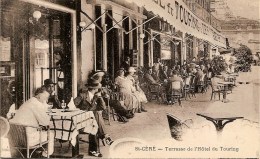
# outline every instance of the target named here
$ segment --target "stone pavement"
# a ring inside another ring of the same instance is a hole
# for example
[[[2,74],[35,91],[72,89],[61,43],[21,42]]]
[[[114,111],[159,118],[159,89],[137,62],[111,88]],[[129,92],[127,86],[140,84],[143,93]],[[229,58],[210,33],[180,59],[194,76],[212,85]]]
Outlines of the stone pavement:
[[[139,158],[164,158],[203,157],[255,157],[259,158],[259,95],[260,87],[259,83],[260,67],[253,67],[252,72],[248,73],[241,73],[236,81],[249,81],[249,84],[237,84],[232,93],[226,97],[231,101],[226,103],[216,100],[210,101],[211,89],[208,89],[207,93],[201,94],[196,94],[196,98],[194,98],[182,101],[182,108],[177,104],[171,105],[160,105],[154,101],[146,104],[148,112],[142,113],[136,113],[134,118],[124,124],[116,121],[112,121],[111,126],[107,125],[107,129],[111,137],[115,140],[115,144],[121,143],[119,141],[125,141],[125,138],[133,139],[140,142],[137,145],[143,142],[141,145],[150,147],[150,151],[144,151],[149,149],[136,150],[136,145],[132,143],[124,146],[113,145],[110,147],[101,145],[101,151],[104,158],[112,157]],[[223,112],[243,116],[245,119],[239,119],[231,123],[227,124],[221,134],[217,133],[213,124],[205,119],[195,114],[204,112]],[[183,136],[183,141],[177,141],[171,138],[167,120],[166,113],[170,113],[184,121],[191,118],[192,124],[191,129],[188,129]],[[71,154],[70,150],[66,149],[67,142],[62,149],[56,143],[55,150],[56,154],[61,153],[67,155]],[[87,159],[89,157],[87,153],[88,145],[85,143],[80,143],[80,151]],[[155,146],[156,151],[152,151],[152,146]],[[108,153],[111,151],[113,154]],[[166,148],[171,147],[172,149]]]

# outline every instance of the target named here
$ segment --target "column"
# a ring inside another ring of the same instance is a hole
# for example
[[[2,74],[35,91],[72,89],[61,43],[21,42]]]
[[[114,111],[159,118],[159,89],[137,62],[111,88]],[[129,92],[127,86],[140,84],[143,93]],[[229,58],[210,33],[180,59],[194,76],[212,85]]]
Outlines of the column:
[[[103,35],[103,70],[106,71],[107,71],[107,34],[105,33]],[[103,28],[102,28],[104,32],[106,32],[107,31],[106,26],[108,25],[104,24],[103,23]]]
[[[103,54],[102,57],[103,55],[102,63],[103,67],[101,68],[105,71],[107,71],[107,37],[106,30],[107,32],[106,25],[107,27],[105,20],[104,16],[105,17],[104,15],[101,19],[101,25],[104,33],[103,34],[103,39],[102,43],[103,47],[102,54]],[[106,7],[104,4],[101,4],[101,14],[105,11]]]
[[[193,39],[193,57],[196,57],[197,59],[198,52],[198,48],[197,39],[195,36]]]
[[[209,46],[209,58],[211,61],[212,58],[213,52],[212,48],[213,49],[212,45],[210,43]]]
[[[181,65],[183,65],[183,61],[186,60],[186,54],[187,50],[186,45],[187,45],[185,37],[185,33],[182,33],[182,38],[183,40],[181,46],[182,51],[181,52]]]
[[[129,35],[129,48],[130,50],[133,49],[133,32],[130,32]],[[129,23],[129,30],[133,29],[132,28],[132,20],[129,18],[128,17]]]
[[[139,32],[138,37],[139,41],[138,46],[139,44],[139,51],[138,62],[138,66],[144,66],[143,61],[144,51],[144,47],[143,38],[140,38],[140,34],[144,34],[143,29],[143,27],[139,27]],[[138,20],[138,24],[141,24],[142,22],[142,20]]]
[[[149,65],[150,67],[153,66],[153,46],[154,40],[150,40],[150,47],[149,51],[150,49],[149,54]],[[152,36],[151,38],[153,38]]]

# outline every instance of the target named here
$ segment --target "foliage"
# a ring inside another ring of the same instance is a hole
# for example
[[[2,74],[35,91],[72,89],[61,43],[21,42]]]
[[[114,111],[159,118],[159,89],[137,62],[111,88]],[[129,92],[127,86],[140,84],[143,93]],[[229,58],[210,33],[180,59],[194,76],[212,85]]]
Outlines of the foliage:
[[[227,64],[222,56],[216,56],[212,59],[211,64],[214,74],[220,74],[221,72],[226,70],[227,66]]]
[[[236,62],[237,66],[236,70],[237,69],[240,71],[249,71],[251,68],[251,63],[253,62],[253,58],[252,51],[248,47],[244,45],[240,45],[240,47],[236,50],[235,50],[233,55],[237,58]]]

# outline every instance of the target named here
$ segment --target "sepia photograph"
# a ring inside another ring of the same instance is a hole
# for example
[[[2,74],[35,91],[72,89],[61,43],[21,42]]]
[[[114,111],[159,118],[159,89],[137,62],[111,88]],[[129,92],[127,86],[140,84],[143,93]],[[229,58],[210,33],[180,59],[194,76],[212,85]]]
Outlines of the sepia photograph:
[[[260,7],[260,0],[0,0],[0,136],[0,158],[167,158],[260,158]]]

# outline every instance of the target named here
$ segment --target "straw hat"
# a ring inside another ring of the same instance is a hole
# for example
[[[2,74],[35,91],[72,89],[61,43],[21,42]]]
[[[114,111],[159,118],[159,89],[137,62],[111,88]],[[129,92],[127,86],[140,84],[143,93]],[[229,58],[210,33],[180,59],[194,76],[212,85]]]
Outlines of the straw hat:
[[[97,70],[91,77],[93,79],[98,80],[105,75],[105,72],[101,70]]]
[[[133,67],[129,67],[128,72],[136,72],[135,68]]]
[[[89,79],[87,83],[85,85],[86,87],[94,89],[98,89],[102,87],[101,83],[98,82],[100,81],[93,79]]]

